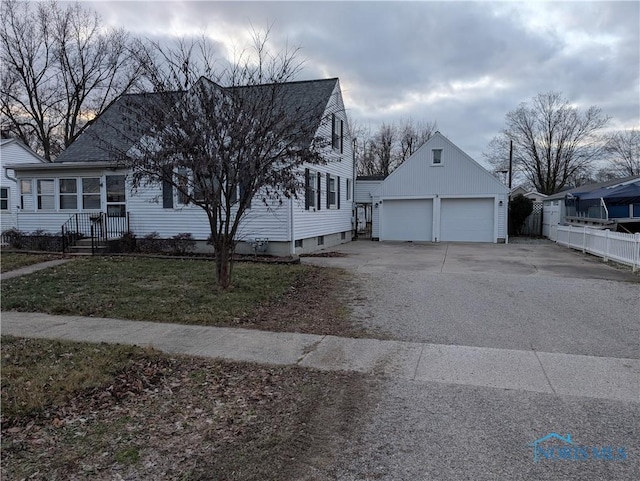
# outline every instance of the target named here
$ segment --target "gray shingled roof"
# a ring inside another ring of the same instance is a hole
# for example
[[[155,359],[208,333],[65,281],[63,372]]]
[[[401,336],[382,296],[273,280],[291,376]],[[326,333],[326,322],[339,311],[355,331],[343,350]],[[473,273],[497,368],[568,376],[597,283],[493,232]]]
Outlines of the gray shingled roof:
[[[59,155],[55,162],[81,162],[118,161],[119,153],[128,151],[142,136],[145,130],[145,123],[140,114],[144,109],[144,103],[153,101],[159,94],[127,94],[118,98],[97,118],[86,129],[77,140]],[[286,100],[286,105],[292,112],[302,108],[309,108],[309,121],[316,123],[316,129],[319,127],[324,111],[337,83],[337,78],[327,79],[290,82],[279,84],[281,88],[279,92]],[[266,84],[248,87],[235,87],[231,89],[250,89],[269,88],[275,84]],[[172,95],[181,95],[179,91]]]

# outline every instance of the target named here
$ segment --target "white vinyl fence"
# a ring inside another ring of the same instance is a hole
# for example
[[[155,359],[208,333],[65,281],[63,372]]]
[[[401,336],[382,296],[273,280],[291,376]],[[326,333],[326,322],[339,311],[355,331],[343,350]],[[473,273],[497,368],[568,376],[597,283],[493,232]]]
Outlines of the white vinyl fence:
[[[565,226],[557,225],[557,243],[602,257],[607,261],[610,259],[620,263],[632,266],[634,272],[640,269],[640,233],[632,234],[612,232],[609,230],[599,230],[586,227]]]

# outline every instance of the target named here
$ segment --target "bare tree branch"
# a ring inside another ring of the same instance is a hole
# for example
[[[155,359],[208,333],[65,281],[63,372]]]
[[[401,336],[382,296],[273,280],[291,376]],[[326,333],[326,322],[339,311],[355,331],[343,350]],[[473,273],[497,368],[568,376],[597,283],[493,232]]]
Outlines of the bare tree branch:
[[[2,129],[12,132],[49,161],[77,138],[90,120],[96,116],[116,97],[132,88],[136,81],[139,71],[131,56],[129,37],[121,30],[103,31],[100,18],[79,3],[63,6],[53,1],[46,3],[36,3],[9,0],[1,2],[3,20],[0,30],[0,57],[3,65],[0,91],[0,107],[2,115]]]
[[[536,95],[529,104],[523,103],[515,110],[507,113],[505,128],[499,136],[493,139],[484,155],[498,170],[502,170],[508,161],[509,145],[513,141],[513,160],[514,170],[519,171],[541,193],[552,194],[577,181],[591,170],[593,162],[602,151],[603,142],[599,132],[609,121],[609,117],[603,115],[600,109],[593,106],[583,113],[560,94],[555,91]]]

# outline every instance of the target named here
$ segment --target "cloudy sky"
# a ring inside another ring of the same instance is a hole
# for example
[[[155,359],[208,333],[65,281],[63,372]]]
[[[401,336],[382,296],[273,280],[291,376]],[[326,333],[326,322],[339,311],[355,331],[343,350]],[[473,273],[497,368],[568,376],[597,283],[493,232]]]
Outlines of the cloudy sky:
[[[349,117],[361,125],[370,125],[373,130],[382,123],[411,118],[416,121],[436,121],[439,130],[479,162],[489,141],[502,129],[506,113],[541,92],[560,91],[580,109],[596,105],[612,118],[610,128],[640,127],[640,2],[403,2],[214,2],[210,1],[166,2],[156,0],[152,2],[94,2],[93,6],[108,24],[123,27],[135,35],[157,38],[199,35],[204,31],[216,42],[223,56],[247,44],[250,25],[262,29],[272,24],[271,41],[275,50],[287,45],[301,47],[301,55],[307,62],[298,79],[339,77]]]

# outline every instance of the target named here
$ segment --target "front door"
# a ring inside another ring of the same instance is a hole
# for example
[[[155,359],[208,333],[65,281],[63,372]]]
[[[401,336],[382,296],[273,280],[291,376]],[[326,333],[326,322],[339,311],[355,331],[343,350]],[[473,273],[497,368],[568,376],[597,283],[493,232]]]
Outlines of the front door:
[[[107,223],[107,237],[112,238],[119,237],[128,230],[126,206],[126,188],[124,175],[106,175],[106,201]]]

